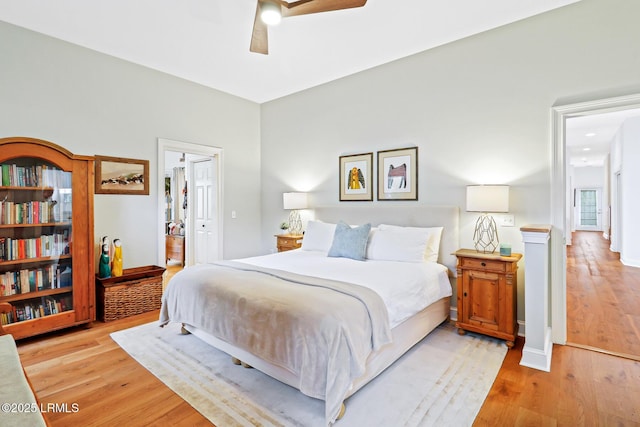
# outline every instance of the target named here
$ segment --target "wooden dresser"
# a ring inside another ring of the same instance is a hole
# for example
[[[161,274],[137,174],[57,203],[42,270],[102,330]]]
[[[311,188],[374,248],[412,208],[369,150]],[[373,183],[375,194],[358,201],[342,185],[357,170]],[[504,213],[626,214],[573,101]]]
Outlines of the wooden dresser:
[[[184,236],[178,235],[166,235],[166,261],[171,260],[169,259],[180,261],[182,265],[184,265],[185,259],[185,252],[184,248],[185,244],[185,240]]]
[[[512,348],[518,332],[517,315],[517,264],[523,255],[515,253],[510,256],[502,256],[497,253],[484,254],[470,249],[461,249],[455,252],[458,259],[457,270],[457,311],[458,318],[456,325],[460,334],[470,331],[487,335],[506,340],[507,347]]]
[[[277,239],[277,248],[278,252],[281,252],[290,250],[300,248],[302,244],[303,235],[285,234],[275,235]]]

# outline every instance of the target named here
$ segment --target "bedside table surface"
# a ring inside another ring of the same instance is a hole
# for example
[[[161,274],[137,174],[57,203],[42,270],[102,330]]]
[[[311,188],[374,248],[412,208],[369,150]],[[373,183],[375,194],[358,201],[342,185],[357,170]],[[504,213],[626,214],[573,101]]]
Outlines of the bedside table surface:
[[[518,261],[522,258],[523,255],[519,253],[513,253],[509,256],[501,256],[499,252],[487,253],[479,252],[474,249],[458,249],[453,255],[460,257],[464,257],[481,259],[507,261],[511,262]]]

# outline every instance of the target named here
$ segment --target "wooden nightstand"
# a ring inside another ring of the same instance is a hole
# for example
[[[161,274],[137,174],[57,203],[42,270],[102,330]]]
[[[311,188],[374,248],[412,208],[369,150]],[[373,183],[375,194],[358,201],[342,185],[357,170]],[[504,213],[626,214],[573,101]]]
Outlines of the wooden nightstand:
[[[277,248],[278,252],[281,252],[290,250],[300,248],[302,244],[303,235],[285,234],[281,234],[279,235],[274,235],[277,239]]]
[[[522,254],[515,253],[510,256],[501,256],[497,253],[491,253],[487,254],[468,249],[460,249],[453,254],[458,257],[457,270],[457,312],[458,318],[456,325],[460,334],[470,331],[484,334],[506,340],[507,347],[512,348],[518,332],[517,315],[517,263],[522,258]]]
[[[185,241],[184,236],[178,235],[166,235],[165,239],[166,241],[165,247],[166,253],[166,262],[170,259],[181,261],[181,265],[184,265],[185,259],[185,251],[184,245]]]

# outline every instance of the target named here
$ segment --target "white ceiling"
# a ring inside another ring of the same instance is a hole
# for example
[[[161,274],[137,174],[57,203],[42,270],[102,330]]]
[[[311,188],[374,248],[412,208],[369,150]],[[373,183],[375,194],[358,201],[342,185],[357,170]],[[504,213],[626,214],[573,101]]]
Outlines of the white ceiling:
[[[578,1],[562,0],[370,0],[361,8],[284,18],[280,25],[269,29],[269,56],[248,52],[257,0],[0,0],[0,20],[20,26],[104,53],[158,70],[259,103],[275,99],[459,39]]]
[[[607,155],[609,153],[612,140],[622,124],[626,119],[634,117],[640,117],[640,109],[628,109],[619,111],[571,118],[567,120],[565,128],[565,134],[567,155],[568,162],[574,167],[603,166]]]
[[[575,0],[452,0],[438,2],[431,0],[370,0],[361,8],[285,18],[280,25],[269,29],[269,56],[248,52],[257,0],[0,0],[0,20],[26,28],[188,80],[259,103],[266,102],[462,38],[579,1]],[[609,144],[625,118],[640,116],[640,109],[572,118],[567,121],[567,157],[573,166],[601,166],[609,149]]]

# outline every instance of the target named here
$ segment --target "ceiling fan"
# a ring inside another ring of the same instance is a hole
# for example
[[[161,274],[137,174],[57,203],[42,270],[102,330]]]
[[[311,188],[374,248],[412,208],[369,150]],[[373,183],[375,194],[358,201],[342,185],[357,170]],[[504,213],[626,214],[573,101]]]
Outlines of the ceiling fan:
[[[281,17],[286,17],[346,9],[365,6],[367,0],[299,0],[295,1],[275,0],[258,0],[250,47],[250,51],[255,53],[268,54],[268,25],[279,23]]]

